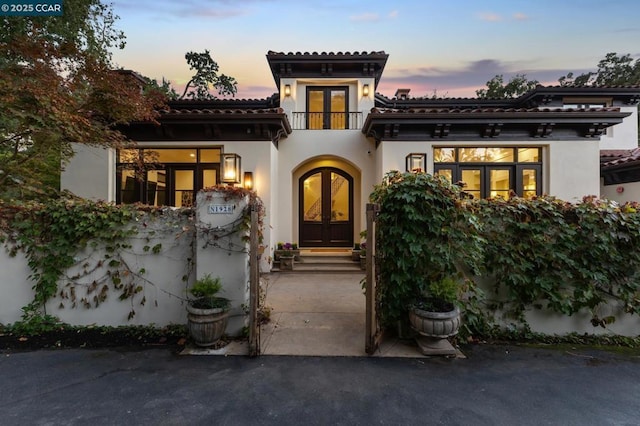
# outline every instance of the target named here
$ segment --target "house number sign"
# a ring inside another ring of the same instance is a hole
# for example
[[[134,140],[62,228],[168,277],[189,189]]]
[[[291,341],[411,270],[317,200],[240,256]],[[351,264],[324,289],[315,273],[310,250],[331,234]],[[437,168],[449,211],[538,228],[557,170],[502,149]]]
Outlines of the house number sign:
[[[208,207],[208,213],[211,214],[229,214],[234,212],[235,206],[234,204],[210,204]]]

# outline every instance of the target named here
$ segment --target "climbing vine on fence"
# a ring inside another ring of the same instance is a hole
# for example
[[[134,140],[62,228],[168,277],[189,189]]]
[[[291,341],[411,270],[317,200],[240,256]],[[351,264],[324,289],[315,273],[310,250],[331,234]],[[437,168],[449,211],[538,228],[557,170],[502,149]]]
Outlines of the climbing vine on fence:
[[[448,274],[457,274],[466,277],[462,300],[467,331],[476,334],[489,334],[494,328],[493,321],[495,312],[499,311],[526,329],[525,311],[544,308],[565,315],[590,312],[592,325],[605,327],[613,322],[617,313],[640,314],[640,215],[638,203],[619,204],[589,196],[575,204],[548,197],[474,200],[468,199],[460,189],[443,179],[422,173],[415,174],[392,172],[372,193],[371,199],[381,205],[377,222],[378,236],[377,262],[381,273],[378,286],[379,308],[383,322],[389,325],[404,317],[412,297],[424,288],[425,283]],[[475,284],[482,280],[491,284],[491,291],[484,295]]]

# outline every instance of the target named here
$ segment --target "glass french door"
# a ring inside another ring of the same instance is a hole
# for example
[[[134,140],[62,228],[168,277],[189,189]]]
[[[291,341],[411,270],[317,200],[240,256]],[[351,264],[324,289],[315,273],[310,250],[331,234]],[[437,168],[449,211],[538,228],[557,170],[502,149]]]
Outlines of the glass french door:
[[[466,185],[463,190],[477,199],[484,198],[493,198],[500,197],[509,200],[511,192],[515,189],[514,167],[502,167],[490,166],[472,167],[460,166],[460,178]]]
[[[307,90],[307,128],[315,130],[322,129],[344,129],[348,128],[347,115],[347,103],[348,89],[343,87],[314,87]]]
[[[299,183],[299,198],[300,202],[299,209],[299,238],[301,247],[351,247],[353,243],[353,178],[345,172],[334,168],[321,168],[312,170],[301,177]]]

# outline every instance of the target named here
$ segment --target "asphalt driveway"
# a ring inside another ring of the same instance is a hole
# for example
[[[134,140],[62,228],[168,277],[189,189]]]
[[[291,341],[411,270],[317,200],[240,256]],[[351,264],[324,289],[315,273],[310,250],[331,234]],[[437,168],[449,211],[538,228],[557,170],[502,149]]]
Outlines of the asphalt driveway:
[[[109,350],[64,350],[17,353],[0,353],[0,425],[183,425],[187,424],[244,425],[370,425],[374,424],[471,425],[640,425],[640,357],[574,349],[554,350],[482,345],[464,349],[468,359],[401,359],[397,358],[264,356],[256,359],[235,356],[178,356],[162,348],[132,352]]]

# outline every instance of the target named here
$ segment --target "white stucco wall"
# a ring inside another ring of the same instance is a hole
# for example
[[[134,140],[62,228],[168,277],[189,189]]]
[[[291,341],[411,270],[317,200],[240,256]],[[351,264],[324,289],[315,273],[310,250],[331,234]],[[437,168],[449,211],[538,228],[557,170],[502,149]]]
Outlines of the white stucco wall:
[[[303,173],[317,167],[332,166],[345,170],[354,177],[354,241],[359,241],[359,234],[365,223],[365,206],[373,186],[378,182],[375,167],[376,155],[373,142],[364,137],[360,129],[348,130],[306,130],[294,129],[291,135],[280,141],[278,152],[278,168],[274,183],[278,189],[278,219],[274,241],[298,241],[298,180]],[[280,80],[281,94],[280,104],[287,114],[291,123],[294,123],[293,112],[305,112],[307,108],[306,90],[308,86],[346,86],[349,90],[348,99],[350,112],[360,112],[361,124],[374,104],[375,80],[371,78],[340,78],[304,79],[284,78]],[[291,96],[284,96],[284,88],[287,84],[291,86]],[[365,84],[369,86],[369,96],[364,96],[363,89]]]
[[[249,302],[249,281],[248,242],[243,240],[243,235],[238,232],[229,235],[230,231],[237,227],[237,221],[241,220],[243,212],[248,204],[248,197],[241,199],[225,199],[226,195],[222,192],[212,191],[201,191],[197,194],[196,203],[196,227],[197,231],[196,250],[196,276],[198,280],[209,274],[213,277],[219,277],[222,284],[222,290],[219,295],[230,300],[231,305],[226,333],[232,335],[240,335],[248,317],[244,311],[243,306],[247,306]],[[227,205],[234,206],[233,213],[213,214],[209,212],[209,205]]]
[[[0,279],[0,323],[5,324],[11,323],[20,320],[22,313],[21,308],[32,301],[34,293],[32,288],[34,284],[28,277],[31,273],[27,260],[22,252],[18,252],[15,257],[11,257],[3,245],[0,245],[0,271],[2,271],[2,279]]]
[[[638,147],[638,108],[635,106],[621,106],[620,108],[621,112],[627,112],[632,114],[629,117],[625,118],[622,123],[611,127],[607,130],[606,134],[601,137],[600,148],[604,150],[617,149],[632,149]]]
[[[365,211],[364,207],[375,181],[375,164],[374,151],[372,142],[366,139],[360,130],[296,130],[288,138],[280,141],[279,148],[277,183],[279,189],[278,198],[278,221],[279,225],[277,231],[277,241],[298,241],[298,206],[297,201],[298,179],[304,171],[317,167],[332,165],[347,171],[354,177],[354,241],[359,241],[359,234],[364,223]]]
[[[547,141],[543,144],[535,144],[527,141],[519,142],[495,142],[471,143],[452,140],[445,143],[422,142],[416,141],[382,141],[375,155],[379,157],[377,175],[384,175],[387,171],[394,170],[404,172],[406,168],[406,156],[411,153],[427,153],[427,163],[426,172],[434,173],[433,152],[433,147],[458,146],[538,146],[543,148],[542,160],[543,164],[543,192],[568,201],[579,201],[584,195],[598,195],[600,191],[599,172],[599,139],[585,139],[577,141]]]
[[[600,197],[603,198],[616,201],[620,203],[631,202],[640,202],[640,182],[634,182],[610,185],[604,185],[603,179],[601,179],[601,188]]]
[[[107,263],[103,249],[94,250],[89,248],[75,255],[79,264],[67,271],[67,276],[81,275],[76,281],[77,306],[73,308],[70,298],[62,298],[59,293],[46,304],[47,313],[58,317],[64,322],[75,325],[154,325],[158,326],[186,323],[186,310],[183,301],[186,297],[186,288],[193,278],[185,282],[181,278],[193,269],[188,260],[193,257],[193,234],[182,230],[189,222],[185,216],[178,216],[174,220],[158,222],[139,218],[139,233],[130,240],[133,248],[124,248],[119,251],[127,265],[136,273],[144,270],[136,280],[137,285],[142,286],[142,291],[131,300],[118,300],[119,293],[106,275],[107,267],[98,267],[90,273],[84,273],[85,264],[90,271],[101,261]],[[13,258],[8,256],[3,246],[0,250],[0,269],[3,273],[3,278],[0,282],[0,323],[10,323],[20,320],[22,313],[20,309],[33,300],[33,283],[28,278],[31,272],[22,253]],[[95,280],[110,286],[107,299],[97,307],[85,308],[79,300],[86,296],[91,304],[96,293],[87,294],[86,289]],[[158,254],[143,250],[144,245],[151,247],[161,243],[161,250]],[[71,291],[67,286],[69,279],[60,279],[59,290]],[[128,321],[130,311],[135,310],[135,316]],[[146,303],[141,304],[143,297]]]
[[[65,166],[61,176],[61,189],[70,191],[77,196],[93,200],[115,201],[115,150],[102,148],[93,147],[81,144],[72,144],[75,154]]]
[[[577,141],[550,141],[548,149],[548,158],[544,158],[548,165],[548,174],[545,178],[545,182],[548,182],[548,194],[567,201],[576,202],[581,200],[584,195],[599,195],[600,188],[599,175],[600,166],[599,161],[599,139],[585,139]]]
[[[224,200],[214,193],[210,199],[205,198],[212,193],[198,193],[198,214],[195,228],[193,218],[183,214],[184,210],[169,210],[157,219],[142,214],[136,219],[137,234],[126,241],[132,246],[118,248],[119,258],[99,245],[95,248],[88,244],[87,248],[75,255],[76,263],[59,282],[57,294],[46,305],[46,313],[58,317],[63,322],[74,325],[152,325],[187,324],[186,306],[187,290],[196,277],[200,278],[207,273],[221,278],[223,289],[221,296],[229,298],[233,302],[226,334],[240,335],[246,319],[243,307],[248,302],[249,276],[247,244],[237,232],[230,239],[223,237],[216,241],[221,245],[231,241],[233,245],[230,250],[205,244],[211,234],[203,230],[209,225],[224,227],[238,218],[247,200]],[[2,276],[0,283],[0,324],[13,323],[21,319],[21,308],[34,300],[33,283],[28,278],[31,272],[24,254],[20,252],[12,258],[3,245],[0,249],[0,269]],[[132,274],[125,274],[122,268],[118,267],[123,284],[127,284],[134,273],[134,284],[142,289],[131,298],[119,300],[120,291],[115,288],[108,274],[108,262],[113,259],[125,262]],[[210,203],[224,204],[231,203],[237,206],[233,214],[207,214],[207,208]],[[94,297],[106,284],[109,288],[106,300],[95,306]],[[75,308],[71,296],[71,280],[76,297]],[[87,292],[94,281],[99,283],[94,292]],[[82,298],[86,298],[92,307],[85,307]],[[132,318],[128,318],[132,310],[136,313]],[[66,292],[66,297],[61,296],[60,291]]]

